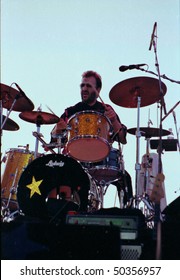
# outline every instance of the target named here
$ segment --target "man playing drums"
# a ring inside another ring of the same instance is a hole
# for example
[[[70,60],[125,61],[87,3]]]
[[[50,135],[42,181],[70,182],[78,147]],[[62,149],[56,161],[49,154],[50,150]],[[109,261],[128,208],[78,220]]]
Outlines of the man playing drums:
[[[82,74],[82,80],[80,85],[81,101],[73,106],[67,108],[60,118],[59,122],[56,124],[51,133],[51,144],[58,142],[58,136],[60,135],[61,139],[60,143],[67,141],[64,146],[64,151],[63,153],[68,155],[81,162],[98,162],[107,156],[110,151],[110,145],[115,139],[122,144],[126,144],[126,127],[121,122],[117,114],[111,106],[102,102],[96,101],[99,97],[102,86],[101,76],[97,73],[93,71],[87,71]],[[80,197],[82,210],[86,209],[88,202],[88,188],[85,187],[78,191]],[[62,136],[65,130],[67,130],[69,134],[68,139],[64,140]],[[90,132],[86,132],[88,128]],[[68,189],[66,193],[69,193]]]

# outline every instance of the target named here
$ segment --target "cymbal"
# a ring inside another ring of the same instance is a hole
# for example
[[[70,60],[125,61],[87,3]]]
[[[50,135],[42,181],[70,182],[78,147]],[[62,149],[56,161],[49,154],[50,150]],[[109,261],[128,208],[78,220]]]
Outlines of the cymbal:
[[[46,112],[38,111],[27,111],[19,114],[19,117],[24,120],[28,122],[35,123],[39,125],[46,124],[53,124],[58,122],[59,120],[60,119],[56,116],[52,114]]]
[[[14,131],[20,130],[19,129],[19,128],[18,124],[13,121],[12,119],[8,118],[7,119],[3,127],[3,130]],[[2,122],[3,124],[6,117],[3,115]]]
[[[147,106],[159,101],[161,97],[159,85],[159,80],[154,78],[146,77],[134,77],[120,82],[114,86],[111,90],[109,94],[110,100],[117,105],[124,107],[131,108],[137,108],[137,97],[141,97],[141,101],[140,106],[141,107]],[[163,82],[162,85],[163,97],[165,94],[167,89],[165,84]]]
[[[145,127],[140,127],[141,136],[146,137],[144,138],[159,137],[160,135],[160,130],[159,128]],[[130,128],[132,129],[128,129],[127,132],[131,134],[136,135],[137,128]],[[171,132],[167,130],[162,129],[162,136],[166,136],[170,134]]]
[[[2,99],[2,107],[7,109],[10,110],[13,103],[16,99],[16,101],[12,109],[13,111],[17,111],[21,112],[26,111],[30,111],[34,109],[34,105],[28,97],[24,95],[20,92],[12,87],[8,86],[4,84],[0,84],[1,93]]]

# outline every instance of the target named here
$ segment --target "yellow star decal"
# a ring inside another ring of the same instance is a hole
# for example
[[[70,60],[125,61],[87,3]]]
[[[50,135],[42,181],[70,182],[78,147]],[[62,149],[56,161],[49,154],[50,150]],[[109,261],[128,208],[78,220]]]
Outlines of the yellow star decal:
[[[32,182],[32,183],[28,185],[27,184],[27,188],[29,188],[31,190],[30,195],[30,199],[34,194],[35,193],[36,193],[40,195],[41,195],[41,193],[39,189],[39,186],[43,180],[37,181],[35,179],[33,175]]]

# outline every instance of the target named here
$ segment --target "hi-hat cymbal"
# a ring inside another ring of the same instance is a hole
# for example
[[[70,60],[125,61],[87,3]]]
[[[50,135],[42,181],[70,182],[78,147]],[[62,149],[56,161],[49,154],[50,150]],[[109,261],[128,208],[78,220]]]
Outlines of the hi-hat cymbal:
[[[19,117],[24,120],[28,122],[34,123],[39,125],[46,124],[53,124],[58,122],[59,120],[60,119],[56,116],[52,114],[46,112],[38,111],[26,111],[28,112],[23,112],[19,114]]]
[[[159,80],[154,78],[146,77],[134,77],[120,82],[114,86],[111,90],[109,94],[110,100],[117,105],[124,107],[131,108],[137,108],[137,98],[141,96],[141,100],[140,107],[142,107],[147,106],[159,101],[161,98],[161,96],[159,84]],[[166,86],[163,82],[162,85],[162,95],[164,96],[167,90]]]
[[[20,92],[12,87],[8,86],[4,84],[0,84],[1,91],[2,103],[3,108],[10,110],[13,103],[14,103],[12,110],[15,111],[23,112],[24,111],[30,111],[34,109],[34,105],[28,97],[24,95]],[[16,101],[14,104],[15,99]]]
[[[160,135],[160,130],[159,128],[145,127],[140,127],[141,136],[146,137],[144,138],[159,137]],[[137,128],[130,128],[132,129],[128,129],[127,132],[131,134],[136,135]],[[161,136],[165,136],[170,135],[171,132],[167,130],[162,129],[162,131]]]
[[[19,130],[19,128],[18,124],[14,122],[14,121],[9,118],[8,117],[2,129],[5,130],[11,131],[15,131]],[[3,115],[2,122],[3,124],[6,117]]]

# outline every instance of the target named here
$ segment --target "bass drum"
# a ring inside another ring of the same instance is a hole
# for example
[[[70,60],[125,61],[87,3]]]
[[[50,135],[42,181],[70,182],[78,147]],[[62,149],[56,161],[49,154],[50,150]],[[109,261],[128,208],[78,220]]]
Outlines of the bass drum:
[[[49,154],[47,155],[36,159],[31,163],[29,164],[22,174],[19,181],[17,191],[17,197],[20,210],[26,215],[35,217],[44,218],[55,217],[59,214],[64,214],[65,211],[78,210],[79,206],[78,203],[74,203],[73,199],[70,201],[65,199],[54,197],[48,198],[53,189],[58,190],[60,186],[70,186],[73,195],[73,191],[79,192],[82,188],[86,194],[87,191],[87,197],[90,186],[89,178],[80,163],[69,157],[59,154]]]

